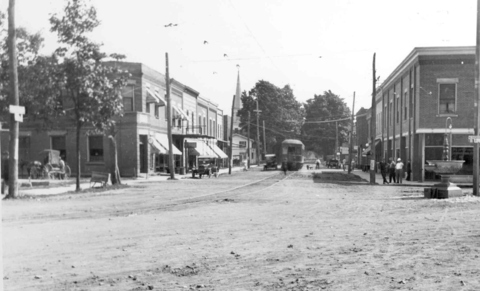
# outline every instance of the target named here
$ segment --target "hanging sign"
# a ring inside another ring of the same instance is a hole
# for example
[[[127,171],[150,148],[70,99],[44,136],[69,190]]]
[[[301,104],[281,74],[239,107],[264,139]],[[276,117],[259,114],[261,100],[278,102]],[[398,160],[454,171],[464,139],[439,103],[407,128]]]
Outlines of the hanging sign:
[[[469,142],[472,143],[480,143],[480,136],[468,136]]]

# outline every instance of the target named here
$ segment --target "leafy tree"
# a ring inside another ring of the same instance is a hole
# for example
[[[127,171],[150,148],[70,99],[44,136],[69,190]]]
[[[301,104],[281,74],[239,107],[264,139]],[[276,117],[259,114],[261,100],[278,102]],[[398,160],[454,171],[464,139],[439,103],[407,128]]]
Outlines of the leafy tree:
[[[122,87],[126,85],[128,75],[115,67],[107,65],[103,61],[108,57],[101,49],[101,45],[95,43],[88,38],[87,34],[93,31],[99,24],[95,8],[86,4],[83,0],[68,0],[63,16],[52,15],[50,19],[51,31],[57,33],[59,42],[61,46],[54,51],[54,58],[59,60],[58,71],[64,92],[65,106],[71,106],[71,111],[65,116],[71,119],[76,129],[76,153],[77,157],[76,174],[76,191],[80,190],[81,159],[80,142],[82,129],[93,125],[92,131],[105,133],[110,130],[114,130],[115,121],[114,117],[122,115],[123,107],[120,91]],[[111,176],[119,177],[118,172]]]
[[[258,107],[261,111],[259,119],[260,121],[260,136],[263,137],[262,120],[265,120],[266,136],[267,152],[272,152],[275,145],[279,142],[289,138],[300,138],[301,123],[303,119],[303,112],[300,104],[296,99],[289,85],[280,88],[264,80],[260,80],[256,84],[248,93],[243,92],[242,97],[243,108],[237,113],[241,118],[241,126],[244,131],[248,123],[248,112],[251,112],[250,129],[251,138],[256,138],[257,134],[256,119],[256,99],[258,99]],[[264,142],[260,141],[261,145]]]
[[[343,99],[329,90],[319,95],[314,95],[314,98],[307,100],[304,105],[306,116],[306,121],[302,128],[302,132],[303,140],[307,150],[311,150],[321,155],[331,154],[335,154],[336,132],[336,122],[329,122],[327,121],[340,120],[338,123],[338,146],[347,141],[348,132],[350,127],[350,119],[346,120],[341,120],[350,117],[350,111]]]

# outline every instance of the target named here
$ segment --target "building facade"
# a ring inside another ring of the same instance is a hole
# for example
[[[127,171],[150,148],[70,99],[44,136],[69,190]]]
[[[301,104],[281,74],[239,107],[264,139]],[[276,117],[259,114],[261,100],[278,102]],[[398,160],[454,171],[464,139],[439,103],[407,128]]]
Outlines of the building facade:
[[[475,84],[474,80],[475,70],[475,47],[426,47],[424,48],[415,48],[399,65],[377,89],[376,100],[376,121],[375,143],[380,145],[376,153],[376,160],[392,158],[396,159],[401,158],[404,163],[411,161],[413,180],[421,181],[434,177],[433,173],[426,171],[425,163],[429,160],[442,160],[443,146],[446,134],[451,134],[452,138],[449,142],[452,148],[450,155],[453,160],[465,160],[464,164],[460,174],[472,175],[473,155],[473,146],[468,140],[468,136],[473,134],[475,107],[474,96]],[[367,121],[370,122],[370,116],[367,115]]]

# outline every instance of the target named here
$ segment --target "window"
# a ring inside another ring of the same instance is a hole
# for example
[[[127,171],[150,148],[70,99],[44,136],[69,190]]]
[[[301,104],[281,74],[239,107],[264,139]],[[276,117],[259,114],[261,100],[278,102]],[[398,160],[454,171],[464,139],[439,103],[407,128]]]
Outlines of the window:
[[[397,98],[397,102],[396,106],[397,110],[396,117],[396,123],[399,123],[400,111],[399,113],[400,107],[400,101],[398,97]]]
[[[439,114],[452,114],[456,112],[456,84],[454,83],[440,83],[439,86]]]
[[[151,103],[147,103],[146,106],[146,112],[149,113],[150,113],[150,107]]]
[[[159,116],[159,106],[156,106],[155,104],[155,116],[158,120]]]
[[[103,140],[103,136],[89,136],[88,139],[89,157],[89,161],[92,162],[103,162],[104,160]]]
[[[123,104],[124,112],[130,112],[134,110],[133,106],[134,102],[134,87],[132,86],[127,86],[122,89]]]
[[[239,141],[239,148],[246,148],[247,144],[246,145],[246,141]]]
[[[408,94],[406,91],[404,94],[404,119],[405,121],[407,118],[407,102]]]

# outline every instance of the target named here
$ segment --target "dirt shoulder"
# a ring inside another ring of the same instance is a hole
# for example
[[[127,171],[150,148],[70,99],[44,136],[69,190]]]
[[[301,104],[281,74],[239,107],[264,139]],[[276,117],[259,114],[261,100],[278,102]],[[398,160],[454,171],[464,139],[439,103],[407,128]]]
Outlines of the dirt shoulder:
[[[479,200],[471,197],[442,200],[423,200],[423,190],[418,188],[370,186],[344,181],[314,179],[310,174],[291,174],[287,178],[281,172],[265,172],[256,170],[212,179],[154,182],[109,192],[3,202],[4,280],[6,290],[286,290],[384,290],[397,289],[428,290],[477,290],[479,285],[478,220]],[[182,203],[182,199],[230,189],[231,196],[219,196]]]

